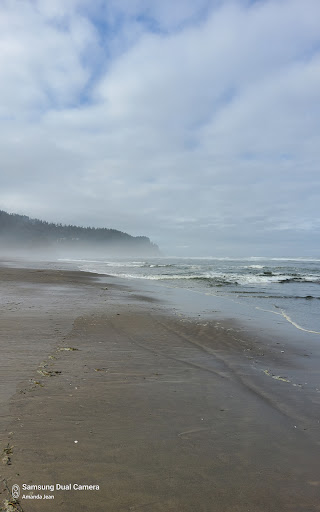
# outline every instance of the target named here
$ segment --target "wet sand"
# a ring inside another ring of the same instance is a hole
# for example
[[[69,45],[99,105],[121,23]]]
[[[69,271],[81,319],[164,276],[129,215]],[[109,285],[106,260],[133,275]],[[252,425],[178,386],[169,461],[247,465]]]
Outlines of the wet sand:
[[[4,510],[45,511],[252,512],[303,512],[320,510],[319,403],[320,394],[316,384],[318,373],[318,358],[309,356],[306,346],[300,352],[292,351],[284,340],[266,339],[231,321],[197,320],[175,314],[154,297],[147,296],[125,284],[114,284],[114,280],[80,272],[0,268],[1,360],[0,418],[2,455],[0,501]],[[33,495],[52,495],[54,499],[23,499],[23,484],[32,485],[98,485],[100,490],[75,490],[33,491]],[[21,487],[19,501],[12,500],[9,493],[14,483]]]

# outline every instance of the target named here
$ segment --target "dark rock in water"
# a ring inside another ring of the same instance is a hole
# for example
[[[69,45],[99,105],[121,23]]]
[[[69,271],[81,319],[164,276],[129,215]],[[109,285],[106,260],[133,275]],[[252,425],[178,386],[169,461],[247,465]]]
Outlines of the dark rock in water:
[[[303,278],[299,277],[295,277],[291,278],[288,278],[280,280],[279,283],[295,283],[293,282],[301,283],[306,282]]]

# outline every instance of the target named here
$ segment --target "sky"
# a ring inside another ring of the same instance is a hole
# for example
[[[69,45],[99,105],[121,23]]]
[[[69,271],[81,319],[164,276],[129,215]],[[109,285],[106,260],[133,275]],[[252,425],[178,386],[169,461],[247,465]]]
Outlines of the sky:
[[[167,255],[235,257],[256,256],[291,256],[320,257],[319,237],[320,219],[320,0],[27,0],[0,0],[0,209],[56,222],[118,229],[134,235],[147,235]]]

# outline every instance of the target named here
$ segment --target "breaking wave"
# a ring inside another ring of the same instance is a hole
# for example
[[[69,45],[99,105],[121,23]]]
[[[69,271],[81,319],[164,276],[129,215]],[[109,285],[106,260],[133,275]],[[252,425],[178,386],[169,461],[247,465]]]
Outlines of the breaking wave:
[[[318,313],[320,296],[319,288],[320,280],[320,259],[285,258],[275,258],[269,259],[257,257],[252,257],[247,259],[219,258],[155,258],[130,260],[126,259],[122,260],[72,260],[80,270],[126,279],[145,280],[175,288],[183,288],[207,295],[221,296],[264,311],[281,308],[299,325],[309,326],[312,333],[320,330]]]

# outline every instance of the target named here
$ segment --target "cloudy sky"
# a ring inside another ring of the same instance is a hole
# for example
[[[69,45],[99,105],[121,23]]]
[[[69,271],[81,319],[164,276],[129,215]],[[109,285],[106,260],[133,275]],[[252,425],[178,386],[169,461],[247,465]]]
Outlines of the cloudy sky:
[[[320,216],[319,200],[320,166],[320,0],[0,0],[0,209],[58,222],[116,228],[134,235],[148,235],[167,254],[234,256],[320,256],[319,238]]]

